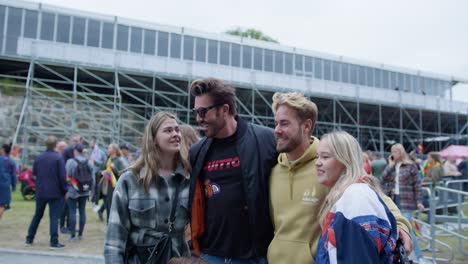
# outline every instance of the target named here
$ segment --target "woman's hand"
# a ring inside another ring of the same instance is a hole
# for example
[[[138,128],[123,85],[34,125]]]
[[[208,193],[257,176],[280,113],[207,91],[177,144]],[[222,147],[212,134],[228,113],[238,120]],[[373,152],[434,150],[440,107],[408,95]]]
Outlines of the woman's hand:
[[[399,226],[398,229],[398,239],[401,239],[402,243],[407,254],[409,255],[413,249],[413,242],[411,238],[408,233],[407,233],[402,229]]]
[[[418,203],[417,206],[420,212],[422,212],[425,208],[423,204],[422,203]]]

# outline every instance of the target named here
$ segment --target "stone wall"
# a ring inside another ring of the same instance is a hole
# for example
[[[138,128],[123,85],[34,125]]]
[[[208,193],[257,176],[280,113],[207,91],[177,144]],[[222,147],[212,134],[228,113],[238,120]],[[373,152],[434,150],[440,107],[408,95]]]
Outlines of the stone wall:
[[[14,135],[18,122],[19,117],[20,115],[24,97],[20,95],[16,96],[4,95],[0,90],[0,145],[11,142],[13,139]]]
[[[112,142],[112,109],[105,109],[98,104],[86,102],[81,102],[77,104],[77,111],[74,115],[73,104],[69,101],[59,101],[52,97],[45,98],[34,98],[29,104],[30,115],[29,116],[31,126],[28,143],[24,144],[23,139],[24,125],[20,130],[17,140],[17,145],[22,150],[27,145],[28,153],[26,162],[30,163],[38,153],[42,152],[45,148],[44,141],[47,135],[55,135],[60,140],[64,140],[68,143],[70,136],[75,132],[81,134],[87,143],[91,136],[95,136],[98,140],[100,148],[106,151],[108,144]],[[23,104],[24,94],[18,93],[14,95],[7,95],[0,90],[0,144],[10,143],[13,140],[20,116]],[[125,124],[120,131],[120,137],[127,142],[131,150],[136,150],[138,138],[143,131],[144,125],[136,121],[137,117],[124,111],[121,114],[121,123]],[[75,118],[76,130],[72,129],[73,118]],[[129,126],[134,127],[136,131],[125,128]]]

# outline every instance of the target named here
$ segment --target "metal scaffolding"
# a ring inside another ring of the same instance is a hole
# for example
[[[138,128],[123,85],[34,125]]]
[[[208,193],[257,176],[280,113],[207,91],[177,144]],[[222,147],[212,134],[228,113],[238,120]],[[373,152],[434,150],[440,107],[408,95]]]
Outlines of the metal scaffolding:
[[[181,122],[197,125],[191,110],[193,99],[188,92],[192,77],[171,77],[154,74],[137,73],[122,69],[108,69],[78,65],[46,62],[38,60],[17,60],[5,58],[0,61],[0,84],[23,89],[24,99],[15,136],[15,142],[22,150],[22,163],[29,163],[38,152],[44,149],[43,139],[48,135],[54,135],[66,141],[75,133],[82,135],[86,141],[92,136],[96,137],[101,147],[112,142],[129,145],[132,150],[136,150],[146,122],[156,111],[165,110],[175,112]],[[347,130],[358,139],[364,149],[382,152],[388,152],[392,144],[400,142],[410,151],[416,148],[419,143],[423,143],[426,151],[439,150],[450,144],[468,144],[468,113],[452,113],[406,108],[401,105],[374,104],[361,101],[357,96],[354,101],[336,96],[330,98],[320,97],[309,90],[308,97],[319,106],[319,118],[313,135],[319,136],[335,129]],[[252,122],[270,127],[274,127],[274,118],[271,106],[273,90],[252,86],[237,87],[237,101],[239,115]],[[7,79],[14,80],[14,83],[1,81]]]

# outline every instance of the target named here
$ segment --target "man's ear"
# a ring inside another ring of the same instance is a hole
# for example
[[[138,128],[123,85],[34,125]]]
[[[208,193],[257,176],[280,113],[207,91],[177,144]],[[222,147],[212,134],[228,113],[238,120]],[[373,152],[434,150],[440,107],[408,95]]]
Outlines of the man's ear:
[[[229,114],[230,110],[230,106],[227,104],[225,104],[222,106],[223,114]]]
[[[311,129],[312,131],[313,124],[311,119],[307,119],[303,122],[304,126],[304,129],[306,134],[309,135],[310,135]]]

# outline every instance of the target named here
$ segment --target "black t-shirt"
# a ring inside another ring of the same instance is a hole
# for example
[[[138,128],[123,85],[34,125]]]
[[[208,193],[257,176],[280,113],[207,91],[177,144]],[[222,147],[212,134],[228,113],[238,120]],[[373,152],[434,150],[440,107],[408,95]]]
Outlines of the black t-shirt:
[[[205,214],[206,230],[200,241],[201,251],[207,254],[226,257],[248,258],[252,257],[252,238],[249,231],[248,209],[247,207],[242,179],[240,159],[236,151],[236,134],[224,139],[214,139],[205,160],[203,171],[203,179],[205,188],[206,206]]]

